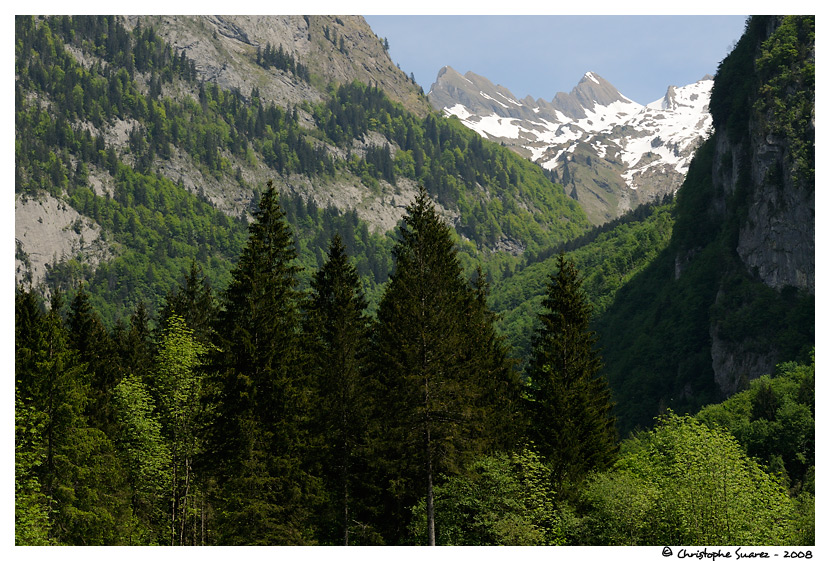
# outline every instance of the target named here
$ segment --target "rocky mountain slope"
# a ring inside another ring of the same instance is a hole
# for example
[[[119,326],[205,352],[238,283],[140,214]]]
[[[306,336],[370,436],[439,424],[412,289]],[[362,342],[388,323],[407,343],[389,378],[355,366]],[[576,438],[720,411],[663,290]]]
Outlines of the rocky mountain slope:
[[[361,16],[205,16],[125,16],[117,19],[130,34],[149,29],[168,44],[173,55],[191,60],[198,81],[238,93],[241,99],[249,101],[254,90],[264,103],[273,103],[285,109],[294,109],[305,103],[321,103],[328,97],[328,86],[356,81],[377,84],[388,96],[421,117],[432,111],[420,90],[391,60],[378,39]],[[225,153],[229,167],[238,169],[236,179],[204,172],[193,159],[174,146],[168,156],[154,161],[156,172],[205,199],[228,216],[245,216],[254,193],[251,188],[272,178],[284,192],[315,200],[320,207],[334,206],[344,211],[354,210],[374,228],[384,232],[394,226],[403,211],[403,205],[415,195],[415,183],[404,180],[398,183],[396,204],[345,174],[334,182],[297,174],[275,177],[272,170],[248,157],[240,161]],[[93,224],[83,236],[67,226],[77,222],[80,217],[57,193],[40,193],[34,202],[26,196],[16,198],[17,280],[32,279],[35,284],[43,281],[47,266],[78,258],[94,265],[115,252],[97,234]],[[97,135],[129,164],[131,160],[130,131],[144,125],[133,117],[116,117],[100,123],[82,122],[72,123]],[[257,65],[257,57],[267,48],[282,49],[286,56],[306,67],[308,80],[280,66]],[[161,96],[176,100],[198,99],[199,94],[196,85],[173,81],[160,85]],[[88,169],[88,183],[98,196],[112,195],[115,188],[112,175],[93,166]],[[67,43],[66,48],[79,66],[90,70],[113,64],[90,51]],[[136,85],[146,96],[151,86],[151,73],[136,72]],[[387,140],[370,137],[355,140],[353,150],[364,154],[367,146]],[[299,107],[299,122],[307,131],[316,128],[312,116]],[[93,239],[100,246],[94,258],[85,255]],[[30,99],[51,104],[47,95],[29,93]],[[343,159],[346,152],[331,148],[334,156]],[[116,35],[111,23],[110,35]],[[63,240],[55,245],[56,236]]]
[[[151,26],[179,53],[183,51],[194,62],[201,77],[226,89],[238,89],[246,94],[257,86],[261,95],[286,107],[303,101],[316,102],[325,97],[325,88],[330,83],[348,83],[355,80],[376,84],[390,97],[422,117],[428,112],[428,106],[415,85],[392,61],[379,39],[361,16],[308,15],[266,16],[228,16],[206,15],[202,16],[128,16],[127,26]],[[253,63],[257,50],[263,51],[268,44],[276,48],[280,46],[289,54],[306,66],[314,79],[309,83],[294,79],[287,73],[273,68],[265,69]]]
[[[486,138],[499,142],[538,163],[551,172],[553,178],[564,185],[570,196],[579,201],[594,224],[601,224],[641,204],[659,199],[680,187],[695,149],[710,132],[711,120],[707,107],[713,78],[706,76],[696,83],[681,87],[670,86],[663,98],[644,106],[627,98],[597,73],[588,72],[570,93],[560,92],[550,101],[528,97],[519,100],[507,89],[471,72],[462,75],[450,67],[444,67],[427,95],[433,106],[449,115],[455,115],[466,125]]]
[[[640,276],[623,287],[613,305],[596,322],[608,367],[607,372],[624,418],[646,425],[666,407],[685,412],[745,389],[749,380],[775,372],[775,365],[790,360],[809,361],[815,339],[815,42],[813,17],[751,17],[744,35],[719,68],[710,97],[714,133],[697,152],[676,201],[675,223],[670,244]]]
[[[120,285],[120,297],[132,304],[142,297],[158,303],[190,258],[207,259],[210,280],[221,286],[263,187],[271,180],[283,197],[298,233],[301,258],[308,267],[317,267],[336,220],[345,219],[357,240],[348,248],[379,283],[386,278],[389,256],[380,251],[421,183],[436,200],[440,214],[458,231],[465,251],[483,259],[510,259],[581,233],[590,226],[583,212],[540,168],[435,112],[418,86],[391,61],[382,43],[360,16],[22,16],[16,19],[16,138],[17,280],[71,289],[81,281],[96,283],[102,305],[109,300],[106,292]],[[68,242],[59,246],[50,241],[65,231]],[[85,252],[95,242],[95,259]]]

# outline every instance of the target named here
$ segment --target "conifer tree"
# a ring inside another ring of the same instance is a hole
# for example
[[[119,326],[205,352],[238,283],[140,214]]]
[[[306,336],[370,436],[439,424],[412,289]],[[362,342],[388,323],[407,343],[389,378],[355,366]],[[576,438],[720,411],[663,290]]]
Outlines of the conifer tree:
[[[146,378],[153,366],[153,356],[154,352],[149,314],[143,300],[136,307],[130,319],[128,328],[123,327],[121,322],[118,323],[112,337],[120,359],[122,376],[135,374]]]
[[[309,543],[312,529],[308,525],[310,509],[318,492],[318,481],[309,474],[303,462],[307,435],[308,383],[299,346],[299,320],[294,241],[270,181],[249,228],[250,236],[223,296],[223,308],[218,315],[216,352],[212,359],[211,389],[213,398],[208,457],[220,486],[220,519],[219,540],[226,544],[274,545]]]
[[[515,361],[509,358],[510,351],[504,337],[497,333],[495,327],[497,315],[488,308],[489,284],[482,270],[478,266],[472,284],[472,296],[466,321],[468,341],[466,363],[473,373],[476,385],[480,388],[477,404],[478,418],[476,423],[479,428],[480,453],[513,452],[524,431],[526,420],[522,411],[521,394],[523,386],[519,373],[514,367]]]
[[[87,413],[92,425],[113,437],[115,424],[114,409],[111,402],[113,389],[120,379],[119,364],[115,346],[100,317],[89,300],[89,296],[82,284],[71,303],[68,320],[69,340],[73,349],[77,351],[80,361],[86,364],[86,368],[89,375],[89,400]]]
[[[307,306],[304,324],[312,382],[316,395],[313,419],[315,433],[321,437],[321,465],[330,499],[327,510],[335,514],[337,531],[336,542],[347,546],[354,541],[349,528],[356,522],[363,523],[355,505],[356,489],[366,488],[366,434],[369,411],[370,382],[365,373],[366,356],[369,339],[370,320],[366,312],[367,304],[356,268],[350,261],[339,234],[335,234],[330,243],[327,260],[311,281],[311,294]]]
[[[188,274],[181,285],[168,294],[159,314],[159,324],[164,325],[168,318],[174,315],[184,318],[186,325],[193,330],[195,336],[200,342],[205,343],[211,339],[211,332],[216,321],[217,313],[217,307],[211,286],[204,274],[201,267],[194,260]]]
[[[529,409],[531,422],[530,434],[539,451],[551,464],[553,481],[557,491],[567,490],[568,484],[578,482],[592,469],[606,467],[614,458],[617,448],[617,437],[609,389],[601,371],[601,359],[595,347],[596,336],[589,328],[591,308],[581,287],[581,279],[573,263],[561,252],[557,258],[558,272],[551,278],[543,305],[545,310],[540,316],[541,326],[536,336],[528,374],[531,380]]]
[[[380,438],[390,494],[385,503],[391,508],[384,517],[388,540],[399,541],[413,505],[419,496],[426,496],[427,532],[429,544],[435,544],[433,486],[438,475],[460,469],[471,454],[481,451],[487,440],[482,433],[482,420],[488,412],[482,408],[484,388],[478,375],[478,367],[486,361],[483,355],[489,350],[479,345],[478,331],[471,327],[471,319],[478,314],[475,293],[463,276],[449,228],[438,215],[426,191],[422,187],[413,204],[408,207],[393,254],[396,264],[377,312],[378,322],[372,349],[373,368],[380,383],[378,424],[374,429]]]

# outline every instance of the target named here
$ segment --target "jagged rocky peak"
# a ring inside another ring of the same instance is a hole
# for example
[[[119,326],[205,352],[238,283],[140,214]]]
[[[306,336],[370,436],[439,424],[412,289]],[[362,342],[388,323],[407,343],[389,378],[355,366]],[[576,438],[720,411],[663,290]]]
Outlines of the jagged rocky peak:
[[[595,104],[607,106],[617,101],[621,101],[625,103],[634,103],[629,99],[622,95],[612,84],[594,72],[587,72],[570,94],[578,99],[583,106],[587,108],[593,108]]]
[[[432,105],[446,114],[456,116],[467,126],[486,138],[502,143],[555,173],[558,179],[570,185],[565,188],[580,203],[592,222],[599,224],[615,217],[641,203],[650,201],[678,189],[695,148],[709,132],[711,121],[708,111],[709,96],[713,82],[711,76],[683,87],[670,86],[664,97],[646,106],[634,102],[596,72],[586,72],[570,93],[559,92],[549,102],[528,96],[520,101],[508,90],[470,72],[463,75],[446,66],[439,74],[428,97]],[[562,168],[567,155],[569,163],[567,173]]]
[[[708,74],[696,82],[683,87],[678,87],[674,85],[668,86],[665,96],[659,100],[649,104],[647,107],[657,109],[673,111],[685,106],[688,107],[704,103],[708,104],[708,98],[714,79],[712,76]]]
[[[478,114],[491,113],[506,117],[517,117],[528,110],[523,106],[508,89],[500,85],[493,84],[489,79],[469,71],[463,75],[451,67],[445,66],[439,72],[428,95],[433,106],[440,109],[461,105],[465,107],[468,112]]]

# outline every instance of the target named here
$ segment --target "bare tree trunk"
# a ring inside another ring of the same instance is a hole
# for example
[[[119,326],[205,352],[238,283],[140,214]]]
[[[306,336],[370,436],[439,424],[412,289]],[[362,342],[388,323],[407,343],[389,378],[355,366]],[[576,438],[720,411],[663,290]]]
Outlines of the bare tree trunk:
[[[186,511],[189,493],[190,473],[190,459],[186,457],[185,462],[186,473],[185,476],[185,485],[184,496],[182,506],[180,540],[180,545],[184,545],[184,536],[186,524]]]
[[[426,448],[427,456],[427,496],[426,500],[427,516],[428,545],[432,546],[436,546],[435,535],[435,518],[433,494],[433,481],[432,474],[433,468],[432,463],[432,459],[430,451],[430,431],[429,424],[427,424],[426,434],[427,444]]]
[[[176,486],[177,480],[177,463],[174,456],[173,465],[172,490],[172,503],[171,526],[171,546],[175,545],[176,522],[177,500],[177,490]]]
[[[344,462],[342,477],[343,477],[343,521],[342,519],[343,527],[343,546],[349,546],[349,502],[348,481],[347,477],[348,473],[348,469]]]

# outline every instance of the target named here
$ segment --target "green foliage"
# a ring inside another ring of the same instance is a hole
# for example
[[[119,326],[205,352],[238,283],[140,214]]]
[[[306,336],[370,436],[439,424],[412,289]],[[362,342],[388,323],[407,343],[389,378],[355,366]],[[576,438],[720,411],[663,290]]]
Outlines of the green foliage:
[[[99,428],[93,427],[108,417],[95,415],[88,408],[96,394],[92,387],[94,376],[88,372],[92,362],[83,362],[80,353],[73,348],[61,315],[62,300],[59,295],[53,298],[51,311],[44,313],[31,295],[19,292],[16,298],[16,379],[22,407],[31,407],[40,413],[32,421],[42,425],[42,445],[47,453],[36,470],[48,510],[50,543],[73,545],[109,545],[126,543],[129,535],[130,508],[124,469],[112,442],[103,429],[113,429],[112,425]],[[29,501],[23,512],[37,517],[36,507]],[[33,465],[24,462],[23,469],[31,469]],[[37,502],[36,494],[28,497]]]
[[[514,240],[525,249],[535,251],[549,245],[564,241],[584,231],[589,224],[578,204],[566,196],[561,188],[551,184],[539,167],[524,160],[502,147],[483,141],[479,135],[463,126],[457,119],[442,119],[432,115],[419,119],[388,99],[379,88],[354,83],[338,86],[327,104],[313,108],[316,124],[333,143],[344,146],[372,131],[382,133],[396,148],[392,170],[388,147],[370,147],[364,159],[368,176],[395,184],[395,177],[406,177],[419,182],[439,203],[461,213],[455,228],[460,235],[475,242],[479,248],[492,247],[500,240]],[[492,196],[481,196],[485,188]],[[355,161],[355,172],[362,170]]]
[[[258,45],[257,49],[256,62],[265,68],[273,67],[293,74],[306,82],[310,82],[310,77],[309,72],[306,66],[296,61],[295,57],[291,54],[286,52],[281,44],[276,49],[272,47],[270,43],[266,43],[264,51]]]
[[[589,510],[582,524],[584,543],[619,545],[659,545],[669,543],[692,545],[790,545],[793,529],[790,524],[794,505],[778,482],[744,454],[737,442],[724,431],[708,428],[691,418],[669,414],[661,419],[657,427],[633,440],[611,471],[596,475],[589,483],[583,496]]]
[[[755,56],[769,24],[770,16],[755,16],[747,19],[744,32],[732,51],[719,65],[712,91],[709,105],[715,127],[726,131],[733,142],[738,143],[746,133],[751,112],[752,97],[757,86],[757,82],[753,80]]]
[[[584,236],[562,246],[576,267],[583,275],[583,289],[595,315],[600,315],[613,301],[618,291],[655,259],[668,244],[673,227],[672,204],[641,208],[629,218],[616,220],[612,227],[607,225],[596,228]],[[528,261],[494,287],[491,302],[493,308],[502,317],[497,325],[507,338],[516,356],[526,360],[530,355],[533,332],[537,329],[536,311],[541,307],[548,279],[556,270],[556,260],[543,253],[535,257],[539,262]]]
[[[311,419],[315,433],[320,435],[320,462],[326,488],[332,500],[325,505],[323,517],[331,521],[324,526],[338,529],[325,541],[345,545],[355,544],[355,534],[365,534],[365,515],[361,510],[360,499],[366,496],[367,448],[366,438],[371,404],[372,384],[366,374],[367,356],[371,322],[366,312],[367,305],[355,266],[350,262],[340,237],[336,234],[330,244],[327,260],[314,276],[304,318],[305,347],[310,357],[308,367],[317,405]]]
[[[273,188],[270,184],[254,214],[255,221],[250,227],[250,238],[232,275],[231,283],[224,292],[217,330],[217,351],[211,362],[210,396],[213,412],[206,455],[220,486],[218,542],[229,545],[247,544],[270,545],[310,543],[313,538],[308,523],[320,484],[303,463],[307,438],[306,420],[309,411],[308,394],[309,382],[299,344],[299,294],[296,289],[295,251],[292,236]]]
[[[478,313],[482,301],[464,279],[448,227],[439,217],[425,190],[421,189],[415,201],[408,209],[399,232],[399,240],[394,249],[395,267],[378,308],[378,321],[371,352],[374,373],[380,385],[378,438],[383,444],[382,454],[389,470],[383,476],[388,478],[391,498],[386,502],[394,507],[385,519],[389,541],[399,539],[407,524],[408,510],[426,489],[430,543],[433,539],[432,483],[437,475],[459,469],[471,454],[484,451],[494,442],[485,419],[494,402],[483,394],[489,388],[480,381],[484,372],[500,381],[507,381],[503,354],[500,359],[485,336],[486,324],[471,329],[468,317],[487,318]],[[481,373],[478,365],[487,363],[490,367]]]
[[[166,535],[154,533],[165,526],[171,477],[171,453],[167,441],[162,434],[162,429],[150,391],[136,375],[128,375],[121,380],[113,391],[120,433],[117,437],[116,443],[125,458],[124,465],[132,493],[131,502],[137,525],[129,539],[132,545],[160,545],[166,542]]]
[[[600,356],[595,348],[596,336],[589,328],[591,310],[581,289],[582,282],[574,265],[561,253],[557,260],[558,271],[550,280],[540,317],[541,325],[534,342],[532,356],[526,372],[530,381],[528,406],[531,419],[530,434],[539,451],[551,465],[554,487],[559,494],[570,485],[577,484],[592,470],[603,468],[613,461],[617,448],[617,436],[607,382],[601,374],[602,365]]]
[[[46,461],[46,450],[43,445],[43,434],[45,427],[45,415],[34,408],[23,403],[16,390],[15,403],[15,545],[50,545],[50,524],[47,497],[43,494],[36,470]]]
[[[648,207],[588,233],[584,213],[535,165],[483,140],[456,120],[411,115],[377,89],[356,83],[332,87],[325,102],[287,109],[265,103],[259,95],[196,82],[195,65],[147,26],[126,30],[117,16],[16,17],[15,56],[15,192],[22,197],[55,196],[98,225],[110,255],[97,267],[82,257],[49,265],[44,288],[54,294],[48,311],[33,291],[15,294],[15,538],[21,544],[394,544],[430,541],[451,544],[536,544],[805,543],[814,542],[815,432],[814,366],[788,363],[720,406],[705,408],[697,421],[669,416],[653,431],[628,440],[616,465],[606,468],[614,451],[607,388],[601,383],[588,320],[593,305],[624,427],[644,424],[668,405],[688,412],[718,398],[711,371],[710,328],[726,343],[778,349],[785,361],[806,356],[814,338],[814,296],[765,288],[739,266],[730,247],[746,214],[748,168],[737,169],[738,186],[725,222],[711,211],[714,142],[702,146],[675,205]],[[790,166],[799,182],[810,186],[812,146],[813,18],[749,19],[746,36],[721,66],[711,104],[715,122],[740,138],[751,118],[792,145]],[[261,162],[286,180],[326,184],[357,178],[377,194],[407,179],[424,185],[395,237],[372,231],[355,213],[322,207],[299,195],[253,190],[253,222],[229,218],[198,194],[156,172],[174,158],[184,160],[209,181],[246,189],[245,175]],[[529,354],[530,334],[541,324],[526,401],[505,340],[495,332],[488,283],[506,280],[491,296],[522,359]],[[257,61],[309,81],[305,68],[282,49],[268,45]],[[553,333],[569,333],[579,344],[579,369],[553,357],[566,347]],[[111,142],[105,132],[117,122],[133,123],[125,143]],[[439,218],[427,192],[457,217],[454,231]],[[541,455],[518,448],[529,422]],[[570,293],[545,285],[557,271]],[[563,248],[571,252],[572,265],[548,258]],[[522,258],[493,250],[505,244],[522,249]],[[346,40],[335,32],[327,37],[345,53]],[[760,39],[773,23],[782,24],[768,42]],[[571,266],[584,271],[581,294]],[[576,329],[563,328],[563,315],[572,315]],[[62,288],[73,305],[64,311]]]
[[[763,376],[751,382],[748,389],[733,396],[722,403],[706,406],[695,417],[710,427],[720,426],[728,430],[742,446],[748,456],[755,458],[795,493],[803,491],[812,493],[810,474],[815,465],[815,364],[786,363],[779,365],[775,376]]]
[[[806,189],[814,190],[815,162],[815,16],[786,16],[772,35],[762,45],[756,64],[760,82],[759,95],[753,106],[754,113],[762,124],[762,134],[778,136],[785,140],[788,147],[794,182]]]
[[[172,314],[166,320],[159,345],[155,372],[152,378],[154,393],[157,397],[159,417],[170,454],[171,460],[167,476],[172,483],[167,498],[172,507],[170,525],[173,529],[171,543],[181,545],[199,543],[195,531],[191,537],[188,530],[198,524],[203,513],[198,503],[204,490],[204,481],[195,477],[194,462],[204,448],[203,410],[204,396],[204,358],[210,348],[196,339],[193,330],[186,325],[184,318]]]
[[[739,344],[748,351],[766,354],[775,349],[780,360],[805,360],[814,342],[814,296],[790,287],[779,291],[768,287],[746,270],[734,250],[746,205],[737,200],[730,201],[728,216],[719,218],[712,208],[712,202],[717,196],[712,179],[715,140],[709,139],[697,152],[675,202],[675,222],[670,243],[644,268],[618,291],[615,299],[594,323],[608,364],[607,375],[617,403],[616,409],[622,433],[650,425],[652,419],[669,407],[680,413],[691,413],[724,397],[716,384],[712,364],[712,334],[715,329],[719,339],[730,344]],[[736,197],[746,188],[747,165],[739,176]]]
[[[550,483],[550,470],[536,453],[529,449],[509,455],[500,454],[478,458],[461,474],[448,477],[435,488],[437,544],[471,546],[500,545],[524,546],[537,545],[563,545],[559,517],[554,507],[553,492]],[[414,543],[424,543],[426,536],[426,518],[425,501],[421,500],[414,508],[410,531]]]

